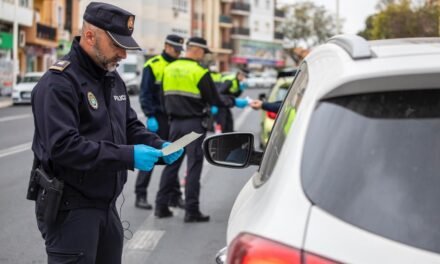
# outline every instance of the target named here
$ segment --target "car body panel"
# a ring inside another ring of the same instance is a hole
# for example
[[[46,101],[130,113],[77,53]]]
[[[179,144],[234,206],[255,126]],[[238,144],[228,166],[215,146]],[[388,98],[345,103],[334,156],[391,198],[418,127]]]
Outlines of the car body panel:
[[[304,249],[310,252],[318,252],[323,256],[331,256],[331,258],[344,263],[408,263],[440,263],[440,256],[436,254],[387,239],[356,227],[338,219],[317,207],[314,206],[311,211],[305,242]],[[363,247],[359,247],[360,243]]]

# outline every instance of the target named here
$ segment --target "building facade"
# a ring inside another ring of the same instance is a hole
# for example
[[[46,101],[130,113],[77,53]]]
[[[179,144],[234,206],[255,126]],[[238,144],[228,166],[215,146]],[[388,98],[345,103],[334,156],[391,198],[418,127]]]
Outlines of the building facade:
[[[191,7],[191,0],[132,0],[128,1],[124,0],[107,0],[104,2],[118,6],[132,13],[136,16],[135,21],[135,28],[133,36],[139,45],[144,49],[143,54],[150,56],[155,55],[162,52],[164,45],[164,40],[168,34],[177,34],[185,38],[190,37]],[[92,0],[80,0],[80,14],[83,14],[85,9]],[[79,24],[82,25],[82,17]]]
[[[33,20],[32,26],[24,29],[25,37],[25,45],[23,54],[20,56],[25,56],[24,65],[21,65],[21,71],[27,72],[34,71],[45,71],[61,56],[68,52],[71,41],[74,35],[78,34],[78,2],[74,0],[34,0],[32,20]]]
[[[282,46],[283,36],[281,32],[284,19],[284,12],[276,9],[276,1],[272,0],[192,0],[193,6],[191,28],[191,34],[195,36],[201,36],[207,39],[208,43],[214,52],[210,62],[215,64],[220,71],[228,71],[234,68],[241,67],[257,68],[258,69],[280,67],[284,66],[285,57]]]

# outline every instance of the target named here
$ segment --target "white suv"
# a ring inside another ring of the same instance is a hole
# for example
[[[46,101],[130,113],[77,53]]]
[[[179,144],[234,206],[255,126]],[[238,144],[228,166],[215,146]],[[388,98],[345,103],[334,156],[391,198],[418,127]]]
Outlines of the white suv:
[[[440,263],[440,38],[382,40],[369,42],[357,36],[342,35],[315,49],[305,59],[278,114],[266,151],[262,153],[254,150],[253,134],[233,133],[214,136],[205,140],[204,149],[207,160],[216,165],[237,168],[258,164],[258,170],[240,192],[231,211],[227,231],[227,247],[218,254],[217,263],[244,263]]]

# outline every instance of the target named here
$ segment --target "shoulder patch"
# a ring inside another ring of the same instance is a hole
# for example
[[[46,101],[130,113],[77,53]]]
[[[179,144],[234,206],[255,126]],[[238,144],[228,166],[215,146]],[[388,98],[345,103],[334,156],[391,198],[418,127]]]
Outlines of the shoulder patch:
[[[61,72],[65,70],[70,64],[70,61],[64,60],[60,60],[58,61],[49,68],[51,70],[55,70]]]

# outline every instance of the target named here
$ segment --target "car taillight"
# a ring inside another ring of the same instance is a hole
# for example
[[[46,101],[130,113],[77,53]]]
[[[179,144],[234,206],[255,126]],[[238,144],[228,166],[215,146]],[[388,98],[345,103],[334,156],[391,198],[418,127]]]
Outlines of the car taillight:
[[[266,113],[267,117],[271,119],[275,119],[277,115],[277,113],[268,111]]]
[[[297,249],[271,240],[250,234],[242,233],[232,241],[228,249],[227,264],[304,264],[332,264],[339,263]]]

